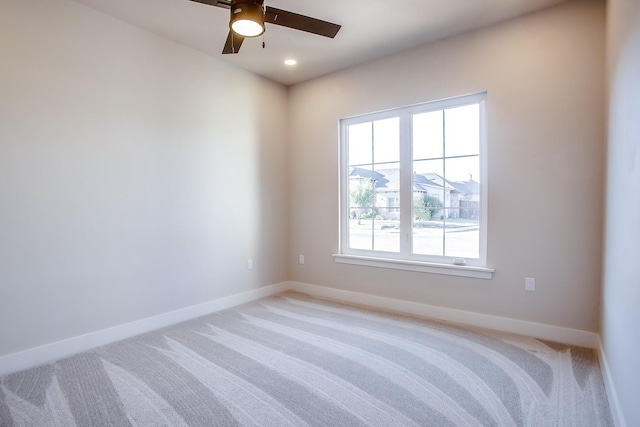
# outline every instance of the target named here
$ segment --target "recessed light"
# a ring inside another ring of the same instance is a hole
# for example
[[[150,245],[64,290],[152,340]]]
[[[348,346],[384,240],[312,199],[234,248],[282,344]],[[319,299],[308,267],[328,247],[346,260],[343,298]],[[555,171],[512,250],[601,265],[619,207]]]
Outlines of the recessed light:
[[[284,62],[286,65],[291,66],[295,65],[297,64],[297,60],[293,59],[286,59]]]

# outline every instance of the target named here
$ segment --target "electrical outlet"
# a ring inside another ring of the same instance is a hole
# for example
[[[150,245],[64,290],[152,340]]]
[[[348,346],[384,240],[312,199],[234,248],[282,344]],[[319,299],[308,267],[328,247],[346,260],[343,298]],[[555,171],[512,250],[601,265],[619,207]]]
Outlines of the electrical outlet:
[[[303,264],[305,263],[305,259],[304,255],[299,255],[299,264]]]
[[[535,290],[535,278],[525,278],[525,291],[532,292],[536,291]]]
[[[248,259],[247,266],[247,267],[250,271],[253,267],[253,263],[252,259]]]

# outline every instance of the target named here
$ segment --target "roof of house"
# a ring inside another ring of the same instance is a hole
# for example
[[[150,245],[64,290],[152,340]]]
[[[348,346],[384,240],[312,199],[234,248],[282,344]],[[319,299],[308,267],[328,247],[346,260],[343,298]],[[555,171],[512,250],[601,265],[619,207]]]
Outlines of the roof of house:
[[[458,182],[443,179],[440,175],[433,173],[414,173],[413,186],[416,191],[426,191],[430,188],[440,189],[444,186],[449,191],[465,194],[479,194],[479,183],[473,180],[463,181]],[[374,180],[376,189],[390,192],[399,191],[399,169],[381,169],[375,170],[358,167],[351,167],[350,178],[358,178]]]
[[[355,177],[372,180],[375,181],[375,188],[386,188],[389,182],[389,177],[385,174],[381,173],[384,171],[378,170],[379,171],[364,168],[356,167],[351,167],[351,171],[349,175],[350,178]],[[391,170],[384,170],[385,172],[389,172]]]
[[[478,194],[480,191],[480,184],[472,179],[467,181],[457,182],[446,181],[455,189],[454,191],[465,194]]]

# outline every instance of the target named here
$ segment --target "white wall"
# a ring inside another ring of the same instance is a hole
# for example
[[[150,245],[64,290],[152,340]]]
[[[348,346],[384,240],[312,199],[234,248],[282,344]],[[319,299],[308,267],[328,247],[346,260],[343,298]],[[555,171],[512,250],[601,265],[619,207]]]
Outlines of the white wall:
[[[638,401],[640,394],[640,305],[640,55],[640,2],[624,0],[609,0],[607,14],[607,53],[609,96],[609,127],[606,199],[605,254],[603,273],[602,318],[601,332],[604,350],[624,418],[628,426],[640,426],[640,408]]]
[[[0,10],[0,356],[286,280],[287,267],[283,261],[287,252],[286,135],[287,89],[68,0],[2,0]],[[247,270],[247,258],[254,258],[254,270]]]
[[[442,41],[294,86],[290,91],[290,201],[293,214],[290,227],[290,274],[292,280],[376,295],[590,331],[597,331],[600,284],[604,135],[604,2],[587,0],[571,2],[509,22]],[[492,281],[338,264],[331,257],[338,249],[338,120],[344,117],[479,91],[488,91],[489,147],[489,221],[488,264],[497,270]],[[524,277],[537,278],[537,292],[524,292]],[[306,254],[305,265],[297,264],[297,254]]]

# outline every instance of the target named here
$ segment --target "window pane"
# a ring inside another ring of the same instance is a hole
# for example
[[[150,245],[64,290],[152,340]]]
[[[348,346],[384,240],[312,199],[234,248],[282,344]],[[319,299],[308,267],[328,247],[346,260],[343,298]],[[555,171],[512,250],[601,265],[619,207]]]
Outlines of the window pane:
[[[445,222],[445,231],[446,237],[445,256],[467,258],[479,258],[479,239],[480,237],[477,205],[477,208],[463,209],[447,209],[449,218]]]
[[[431,112],[418,114],[413,115],[413,160],[443,157],[443,110],[439,110]]]
[[[400,208],[400,192],[399,163],[390,163],[392,164],[376,165],[375,170],[377,179],[375,183],[376,193],[374,209],[375,215],[373,219],[375,225],[374,234],[374,250],[392,252],[400,252],[400,235],[399,230]]]
[[[444,230],[442,220],[445,195],[444,181],[442,177],[443,173],[443,160],[430,160],[414,162],[413,187],[413,222],[412,226],[413,240],[413,246],[412,250],[414,254],[443,256]]]
[[[380,220],[375,222],[374,239],[374,250],[388,252],[399,252],[400,248],[400,236],[399,227],[391,221]]]
[[[448,216],[446,223],[446,246],[445,255],[453,257],[474,258],[479,258],[479,240],[480,200],[479,167],[479,156],[474,156],[445,160],[445,168],[451,189]]]
[[[374,195],[376,178],[376,171],[375,173],[370,166],[368,167],[352,167],[349,176],[349,204],[350,208],[371,209],[374,205]],[[360,212],[365,212],[361,210]]]
[[[372,133],[372,122],[367,122],[362,124],[350,125],[348,128],[348,137],[349,165],[353,165],[372,164],[372,146],[373,142]]]
[[[374,122],[373,126],[374,138],[374,163],[391,162],[395,162],[399,161],[399,118],[394,118]]]
[[[370,218],[370,216],[374,203],[374,172],[371,165],[363,167],[351,167],[349,177],[349,247],[354,249],[373,250],[373,235],[372,222],[366,218]]]
[[[393,252],[400,252],[399,220],[400,216],[399,171],[399,163],[392,163],[373,168],[352,167],[350,176],[349,221],[349,248],[358,249]]]
[[[479,195],[479,156],[470,156],[472,157],[467,157],[448,159],[445,160],[445,168],[446,178],[449,183],[470,183],[475,187],[472,189],[468,188],[462,189],[467,192],[472,190]]]
[[[480,135],[479,126],[479,103],[445,110],[445,155],[448,157],[455,156],[479,154]]]
[[[413,191],[429,191],[443,187],[444,183],[443,179],[444,173],[444,161],[440,159],[438,160],[433,160],[413,161]]]
[[[413,236],[413,247],[412,249],[414,254],[439,256],[443,256],[444,232],[444,222],[440,220],[419,219],[423,213],[423,209],[414,209]]]
[[[352,208],[350,209],[349,224],[349,245],[350,249],[373,250],[373,236],[372,221],[363,219],[369,211],[369,208]]]

